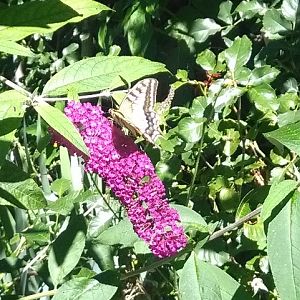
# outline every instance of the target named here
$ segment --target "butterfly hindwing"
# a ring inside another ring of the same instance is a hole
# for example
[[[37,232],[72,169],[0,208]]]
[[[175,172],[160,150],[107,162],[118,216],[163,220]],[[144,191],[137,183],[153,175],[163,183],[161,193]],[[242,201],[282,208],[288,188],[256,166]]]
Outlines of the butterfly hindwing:
[[[118,110],[111,110],[112,117],[119,125],[124,126],[130,130],[134,135],[141,135],[148,141],[154,144],[156,140],[160,134],[159,122],[158,117],[154,109],[156,98],[158,83],[156,79],[152,78],[148,78],[140,81],[132,87],[120,105]]]

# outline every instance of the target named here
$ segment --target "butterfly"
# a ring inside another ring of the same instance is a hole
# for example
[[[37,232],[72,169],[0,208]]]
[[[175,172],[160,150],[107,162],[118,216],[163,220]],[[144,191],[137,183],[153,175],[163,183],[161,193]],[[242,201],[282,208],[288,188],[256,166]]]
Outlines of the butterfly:
[[[145,140],[146,140],[154,145],[156,141],[161,134],[161,131],[159,125],[159,118],[154,109],[157,93],[158,81],[153,78],[146,78],[138,82],[131,88],[126,96],[121,103],[118,110],[112,109],[111,108],[110,113],[114,121],[120,126],[125,127],[135,136],[143,136]]]

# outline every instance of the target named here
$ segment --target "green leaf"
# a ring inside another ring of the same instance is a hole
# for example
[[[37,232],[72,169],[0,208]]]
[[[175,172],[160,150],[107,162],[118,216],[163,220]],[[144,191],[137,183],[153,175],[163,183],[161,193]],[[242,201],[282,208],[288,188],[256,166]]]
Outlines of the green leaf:
[[[292,30],[292,23],[286,19],[284,17],[279,11],[273,8],[266,12],[263,18],[263,25],[265,30],[273,34],[279,33],[284,33],[288,31]]]
[[[180,216],[180,220],[186,232],[187,231],[193,231],[208,232],[208,226],[206,222],[201,215],[196,212],[190,208],[187,207],[182,205],[178,205],[172,204],[171,206],[177,210]]]
[[[52,299],[55,300],[68,300],[66,299],[79,300],[97,299],[106,300],[111,300],[118,288],[117,279],[119,274],[115,273],[115,277],[114,281],[117,283],[110,284],[106,283],[104,279],[102,283],[95,279],[91,279],[82,277],[72,279],[63,284],[58,290]]]
[[[197,64],[201,66],[204,70],[211,71],[213,70],[216,64],[216,57],[214,53],[211,50],[207,49],[198,54],[196,61]]]
[[[285,18],[286,19],[290,21],[291,21],[295,26],[297,18],[297,14],[299,14],[299,1],[297,0],[283,0],[282,2],[281,11],[283,15]]]
[[[189,258],[184,265],[179,281],[179,289],[182,300],[191,300],[189,299],[197,300],[212,299],[216,300],[247,299],[251,299],[250,295],[246,294],[238,282],[236,281],[224,271],[208,263],[199,260],[194,252],[192,252]]]
[[[26,231],[22,231],[21,234],[23,236],[26,238],[28,244],[35,245],[37,244],[42,245],[49,243],[50,239],[50,237],[49,226],[45,224],[41,223],[36,225],[35,225],[28,228],[27,229]]]
[[[22,118],[24,114],[24,109],[23,104],[28,98],[16,91],[12,90],[11,91],[7,91],[0,94],[0,167],[7,154],[14,137],[16,130],[20,125]]]
[[[0,52],[2,52],[15,55],[31,57],[34,56],[34,53],[30,51],[31,50],[13,41],[5,40],[1,40],[0,47]]]
[[[48,266],[51,278],[55,286],[62,282],[63,278],[71,272],[77,264],[80,259],[83,250],[85,245],[86,229],[87,231],[85,220],[83,216],[77,215],[72,218],[65,231],[62,232],[56,239],[53,244],[49,254],[48,261]]]
[[[217,93],[217,98],[215,101],[214,107],[216,112],[221,112],[222,109],[227,106],[234,104],[237,99],[244,94],[245,90],[244,88],[238,87],[229,86],[227,87],[222,89],[218,95]],[[210,90],[213,94],[213,85],[211,85]],[[215,97],[215,95],[212,96]]]
[[[46,201],[42,192],[40,188],[33,179],[29,178],[21,178],[27,175],[18,170],[18,168],[12,164],[7,164],[6,166],[2,167],[1,171],[0,186],[0,205],[9,205],[17,207],[22,208],[33,210],[43,208],[46,206]],[[12,176],[15,176],[15,178],[10,177],[7,172],[14,172]]]
[[[293,151],[298,155],[300,155],[300,122],[296,122],[298,123],[289,124],[282,127],[274,131],[267,133],[264,134],[266,138],[267,138],[273,143],[279,142],[288,148]]]
[[[71,189],[71,181],[67,179],[61,178],[57,179],[51,184],[51,189],[60,197],[66,192]]]
[[[259,250],[262,250],[266,248],[266,237],[264,229],[264,225],[263,221],[259,218],[258,217],[256,221],[254,224],[248,223],[243,224],[243,232],[244,234],[248,239],[256,242]]]
[[[208,18],[204,18],[206,19],[197,19],[192,23],[190,33],[194,38],[196,42],[201,43],[205,41],[209,36],[214,34],[218,32],[223,28],[212,19]]]
[[[46,201],[43,194],[41,190],[33,179],[29,178],[23,181],[15,182],[0,182],[0,205],[2,200],[7,201],[10,205],[15,206],[20,208],[35,209],[44,208],[46,205]],[[8,203],[4,203],[6,206]]]
[[[34,105],[34,108],[46,122],[46,123],[62,136],[68,141],[72,143],[79,151],[87,155],[88,155],[88,151],[84,142],[79,132],[72,123],[61,111],[54,107],[43,101],[39,101],[38,103]]]
[[[248,61],[251,55],[252,48],[252,44],[248,37],[244,35],[242,38],[238,37],[235,39],[230,47],[224,51],[224,57],[227,65],[230,71],[234,73],[235,72],[240,68],[244,66]]]
[[[140,4],[137,9],[132,13],[125,28],[127,32],[128,44],[132,55],[143,56],[145,52],[152,37],[153,31],[151,20],[151,16],[145,12]]]
[[[131,222],[127,219],[123,219],[123,220],[118,223],[118,224],[111,227],[106,230],[97,237],[97,242],[107,245],[123,245],[126,247],[133,247],[133,244],[139,239],[137,235],[133,230],[133,228]]]
[[[1,24],[6,24],[1,26],[0,27],[0,40],[8,40],[15,41],[20,40],[29,35],[36,33],[46,33],[53,32],[68,23],[75,23],[106,10],[110,10],[110,8],[95,1],[89,0],[81,1],[83,0],[47,0],[47,2],[37,1],[31,2],[27,2],[21,5],[15,5],[5,8],[1,8],[0,15]]]
[[[231,15],[231,11],[233,4],[232,2],[227,0],[227,1],[221,3],[219,7],[218,19],[226,23],[227,24],[232,24],[233,19]]]
[[[189,111],[190,115],[195,119],[200,119],[204,117],[205,110],[207,107],[208,106],[206,97],[202,96],[199,96],[193,100],[192,106]]]
[[[155,74],[161,72],[168,72],[164,64],[148,60],[140,57],[116,56],[103,56],[101,57],[97,57],[85,59],[77,62],[65,68],[52,77],[46,84],[43,91],[43,95],[56,95],[67,94],[68,90],[73,89],[79,93],[97,91],[107,89],[113,89],[119,87],[124,86],[123,78],[129,83],[143,77]]]
[[[268,255],[274,281],[280,297],[282,299],[296,300],[300,298],[300,259],[299,261],[300,253],[300,196],[299,192],[295,192],[294,197],[289,201],[286,204],[276,216],[269,224],[268,229],[267,243]]]
[[[279,106],[279,102],[277,100],[276,94],[274,89],[269,85],[264,83],[258,86],[253,87],[249,89],[248,93],[250,100],[254,103],[257,108],[263,112],[267,112],[268,110],[275,111],[277,110]]]
[[[254,86],[261,85],[259,84],[265,83],[269,83],[273,81],[277,76],[280,72],[279,70],[268,65],[266,65],[261,67],[253,69],[251,72],[248,84]]]
[[[249,19],[259,13],[259,14],[263,14],[265,9],[264,10],[264,6],[256,0],[252,0],[248,1],[241,1],[236,8],[234,11],[239,13],[242,19]]]
[[[296,92],[287,92],[284,94],[279,95],[278,100],[280,104],[278,112],[281,113],[290,112],[296,108],[296,106],[300,99]],[[279,126],[285,125],[288,123],[284,124],[280,124],[280,114],[278,117],[278,122]],[[293,123],[297,121],[290,121],[292,122],[287,122],[289,123]]]
[[[286,125],[300,121],[300,111],[298,110],[294,111],[289,111],[283,114],[278,115],[278,126],[281,127],[285,126]]]
[[[271,215],[272,211],[291,193],[297,188],[297,182],[293,180],[284,180],[284,181],[277,183],[276,182],[272,184],[271,188],[267,197],[265,200],[262,208],[261,217],[264,221],[268,219]],[[292,196],[291,194],[290,197]]]
[[[201,119],[194,120],[194,119],[190,117],[186,117],[181,120],[180,121],[178,125],[178,133],[181,138],[188,142],[195,143],[199,141],[202,135],[202,130],[204,119],[200,120]]]
[[[179,172],[181,167],[181,162],[179,158],[177,157],[171,157],[167,159],[169,160],[163,160],[159,161],[156,165],[156,172],[160,179],[165,182],[170,181],[172,182],[176,176]]]

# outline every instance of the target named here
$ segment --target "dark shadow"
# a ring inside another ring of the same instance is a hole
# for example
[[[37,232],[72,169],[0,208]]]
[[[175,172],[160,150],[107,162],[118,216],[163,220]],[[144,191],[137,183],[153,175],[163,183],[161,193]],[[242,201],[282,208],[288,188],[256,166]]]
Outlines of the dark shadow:
[[[5,190],[1,188],[0,189],[0,197],[1,199],[2,198],[13,205],[17,207],[22,209],[26,209],[26,207],[20,202],[11,194]],[[0,198],[0,202],[1,202],[1,200]]]
[[[119,287],[120,285],[120,273],[114,270],[107,270],[93,277],[98,281],[98,282],[104,284]]]
[[[0,26],[11,26],[38,27],[49,28],[49,24],[59,23],[67,21],[72,18],[80,15],[70,7],[58,0],[47,0],[47,2],[42,1],[28,2],[22,5],[18,5],[12,6],[6,9],[0,9]],[[13,18],[11,11],[13,10],[14,14]],[[49,17],[49,12],[52,14]]]
[[[0,136],[5,135],[11,132],[16,129],[20,126],[20,121],[21,123],[22,118],[16,117],[9,117],[11,118],[6,118],[2,120],[0,120]]]
[[[61,266],[62,265],[65,259],[69,253],[70,249],[77,234],[81,231],[85,234],[87,229],[84,217],[80,215],[76,216],[73,216],[70,221],[66,230],[60,235],[58,237],[55,241],[52,249],[54,253],[57,266]]]
[[[135,152],[139,150],[137,145],[136,145],[131,137],[127,136],[123,133],[121,129],[120,129],[114,125],[112,125],[112,142],[114,147],[118,153],[121,157],[121,159],[127,157]]]

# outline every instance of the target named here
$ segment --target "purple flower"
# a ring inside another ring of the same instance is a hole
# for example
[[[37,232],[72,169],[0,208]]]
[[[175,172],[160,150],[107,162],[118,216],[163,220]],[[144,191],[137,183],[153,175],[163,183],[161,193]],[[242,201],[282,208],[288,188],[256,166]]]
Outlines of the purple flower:
[[[152,252],[159,257],[165,257],[173,255],[186,246],[187,240],[183,230],[179,223],[179,216],[176,210],[170,207],[165,195],[165,189],[163,184],[156,174],[153,164],[147,155],[139,150],[137,146],[130,137],[124,135],[121,130],[113,125],[103,114],[102,109],[98,106],[93,106],[89,103],[80,104],[82,103],[71,101],[65,109],[65,113],[78,129],[84,140],[89,150],[90,156],[86,161],[86,169],[90,172],[99,174],[105,181],[124,206],[135,231],[149,246]],[[67,145],[71,151],[76,152],[76,149],[70,149],[70,145]],[[67,144],[62,141],[58,141],[65,145]]]

